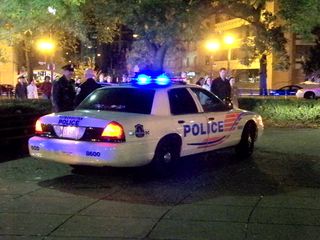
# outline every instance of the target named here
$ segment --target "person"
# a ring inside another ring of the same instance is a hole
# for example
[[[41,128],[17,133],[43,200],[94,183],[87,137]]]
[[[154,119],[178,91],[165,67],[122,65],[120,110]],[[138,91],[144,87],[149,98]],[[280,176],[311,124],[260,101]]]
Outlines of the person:
[[[205,90],[211,91],[211,87],[212,79],[208,76],[207,75],[204,79],[204,84],[203,82],[202,88],[207,89]]]
[[[238,99],[239,95],[239,91],[237,86],[236,83],[236,79],[234,77],[230,77],[229,81],[231,88],[231,99],[233,106],[237,108],[239,107],[239,103]]]
[[[203,86],[205,79],[202,77],[200,77],[196,83],[196,85],[201,86]]]
[[[100,73],[99,76],[99,82],[102,82],[100,83],[104,82],[105,74],[104,73]]]
[[[106,75],[104,78],[104,82],[107,83],[112,83],[113,81],[112,76],[110,75]]]
[[[18,82],[15,87],[15,98],[18,99],[26,99],[27,97],[27,85],[25,79],[26,78],[22,75],[21,74],[18,78]]]
[[[85,72],[85,77],[86,81],[82,83],[79,87],[80,91],[79,92],[76,96],[75,100],[75,104],[76,106],[80,104],[88,95],[98,88],[99,88],[102,86],[96,82],[95,79],[95,74],[93,70],[91,69],[87,69]]]
[[[74,68],[72,64],[68,64],[62,67],[63,71],[63,75],[58,80],[54,82],[52,92],[52,99],[53,109],[55,112],[70,111],[74,109],[75,91],[74,82],[72,79],[72,77],[74,73]]]
[[[50,81],[50,76],[45,76],[44,81],[41,86],[40,89],[42,93],[42,97],[45,99],[51,99],[52,85],[52,83]]]
[[[30,83],[27,87],[27,98],[30,99],[38,99],[38,92],[36,84],[35,85],[35,81],[33,78],[30,82]]]
[[[226,68],[221,68],[219,71],[219,77],[213,80],[211,84],[211,92],[213,93],[221,99],[221,100],[226,101],[230,101],[231,97],[231,86],[228,78],[227,77],[227,72]]]

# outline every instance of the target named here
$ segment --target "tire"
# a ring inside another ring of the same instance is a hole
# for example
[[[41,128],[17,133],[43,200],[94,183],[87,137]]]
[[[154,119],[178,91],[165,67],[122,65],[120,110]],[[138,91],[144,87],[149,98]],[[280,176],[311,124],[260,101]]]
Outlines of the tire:
[[[257,128],[255,124],[252,122],[248,122],[245,126],[242,133],[240,142],[236,147],[236,153],[239,157],[243,158],[247,158],[251,156],[253,152],[254,148],[254,144],[256,139],[257,132]]]
[[[158,176],[168,176],[174,173],[176,168],[178,164],[178,161],[180,157],[180,145],[175,139],[167,138],[169,139],[164,139],[160,141],[156,149],[154,157],[151,163],[152,171]]]
[[[311,92],[307,92],[304,94],[304,98],[307,99],[315,99],[316,98],[315,93]]]

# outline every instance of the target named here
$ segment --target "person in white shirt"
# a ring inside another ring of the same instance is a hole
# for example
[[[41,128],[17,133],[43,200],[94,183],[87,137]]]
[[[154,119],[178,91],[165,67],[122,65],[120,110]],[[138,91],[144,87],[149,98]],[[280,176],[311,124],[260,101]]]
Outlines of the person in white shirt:
[[[30,99],[38,99],[38,94],[37,87],[34,80],[33,79],[27,87],[27,98]]]
[[[206,76],[203,84],[202,87],[203,88],[209,91],[211,91],[211,87],[212,79],[208,76]]]

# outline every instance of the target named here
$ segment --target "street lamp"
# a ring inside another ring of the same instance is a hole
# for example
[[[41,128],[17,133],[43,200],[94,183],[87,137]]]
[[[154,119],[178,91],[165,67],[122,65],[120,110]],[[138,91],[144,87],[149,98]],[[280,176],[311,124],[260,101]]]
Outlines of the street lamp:
[[[55,49],[55,42],[51,39],[39,39],[37,43],[37,46],[38,50],[44,53],[46,58],[45,61],[46,63],[47,61],[47,56],[51,57],[50,58],[50,63],[49,67],[51,72],[51,81],[53,81],[53,60],[53,56]]]
[[[220,44],[219,42],[214,40],[215,41],[207,41],[206,46],[207,50],[212,53],[216,51],[220,48]],[[213,54],[210,56],[212,65],[211,68],[211,75],[212,75],[214,63],[213,55],[214,56]]]
[[[227,68],[229,72],[230,70],[230,65],[231,57],[231,53],[232,45],[234,44],[235,40],[234,36],[230,35],[226,35],[224,38],[224,42],[228,47],[228,55],[227,60],[228,58],[227,64]]]

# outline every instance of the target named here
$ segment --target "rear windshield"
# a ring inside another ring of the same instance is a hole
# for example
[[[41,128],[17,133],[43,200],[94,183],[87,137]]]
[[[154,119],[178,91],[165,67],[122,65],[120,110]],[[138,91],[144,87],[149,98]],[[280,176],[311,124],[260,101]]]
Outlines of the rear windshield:
[[[155,91],[151,89],[125,88],[105,88],[97,90],[83,101],[76,109],[99,110],[108,111],[125,112],[146,114],[150,114],[154,97]]]

